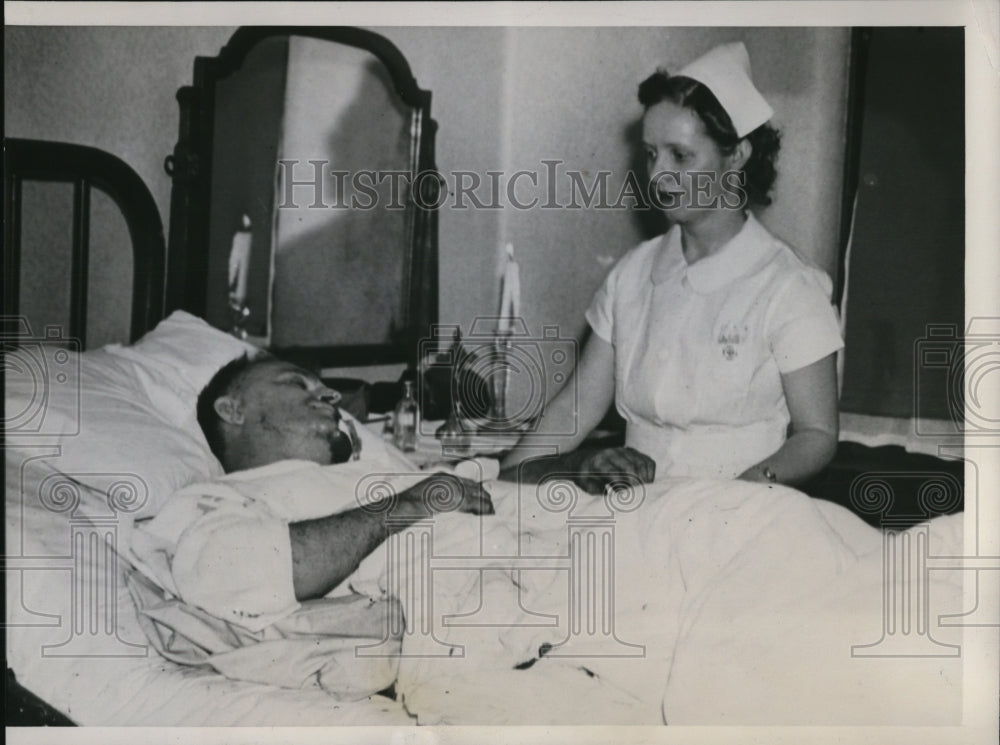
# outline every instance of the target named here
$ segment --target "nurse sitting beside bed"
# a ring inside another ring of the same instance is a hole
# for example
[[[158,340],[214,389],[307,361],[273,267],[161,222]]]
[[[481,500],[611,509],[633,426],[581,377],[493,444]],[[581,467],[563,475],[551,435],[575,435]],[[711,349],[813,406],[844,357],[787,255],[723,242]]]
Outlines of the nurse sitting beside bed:
[[[767,123],[773,111],[751,81],[749,58],[742,42],[715,48],[673,76],[658,71],[639,86],[639,100],[643,107],[642,132],[653,195],[672,225],[667,232],[632,249],[613,268],[585,314],[593,332],[581,355],[574,382],[549,403],[530,441],[524,440],[504,459],[505,470],[518,465],[529,478],[539,442],[557,446],[563,454],[577,448],[614,402],[627,423],[625,448],[589,454],[577,450],[580,470],[594,473],[580,484],[593,491],[613,472],[631,473],[646,481],[675,475],[797,484],[821,470],[833,457],[838,437],[836,354],[842,343],[828,275],[806,262],[759,223],[747,206],[769,204],[779,134]],[[547,433],[565,432],[574,414],[578,417],[577,436],[545,439]]]

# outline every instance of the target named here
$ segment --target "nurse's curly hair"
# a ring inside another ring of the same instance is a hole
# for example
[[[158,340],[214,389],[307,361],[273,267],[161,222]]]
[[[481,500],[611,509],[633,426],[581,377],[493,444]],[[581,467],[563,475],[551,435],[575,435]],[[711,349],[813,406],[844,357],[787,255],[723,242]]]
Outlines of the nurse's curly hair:
[[[726,154],[730,153],[741,139],[736,133],[730,117],[713,93],[701,83],[685,76],[671,76],[665,71],[659,70],[641,83],[638,92],[639,103],[646,109],[664,101],[669,101],[692,110],[699,116],[708,134]],[[776,178],[775,162],[780,148],[780,132],[766,122],[745,136],[752,147],[752,153],[744,166],[745,186],[748,202],[764,206],[771,204],[770,192]]]

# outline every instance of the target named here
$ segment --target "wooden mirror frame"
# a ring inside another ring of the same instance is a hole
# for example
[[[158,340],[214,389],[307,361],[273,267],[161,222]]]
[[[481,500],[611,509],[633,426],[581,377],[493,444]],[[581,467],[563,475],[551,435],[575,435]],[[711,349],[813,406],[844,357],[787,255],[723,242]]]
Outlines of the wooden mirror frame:
[[[172,182],[165,297],[166,313],[181,309],[203,318],[206,311],[212,160],[216,83],[240,68],[251,49],[266,39],[285,36],[300,36],[347,45],[372,53],[386,68],[401,100],[417,112],[420,133],[416,136],[416,174],[436,170],[434,145],[437,125],[430,115],[431,92],[419,88],[403,55],[393,43],[377,33],[353,27],[239,27],[217,57],[196,57],[193,85],[182,87],[177,94],[180,110],[179,138],[172,154],[165,159],[164,167]],[[389,343],[342,346],[297,347],[274,350],[286,359],[317,367],[326,367],[400,363],[416,366],[420,339],[425,338],[438,318],[438,277],[437,212],[414,205],[411,194],[412,227],[404,273],[404,324],[398,339]],[[423,178],[420,187],[431,192],[439,188],[439,179]],[[421,193],[421,204],[437,204],[439,194]]]

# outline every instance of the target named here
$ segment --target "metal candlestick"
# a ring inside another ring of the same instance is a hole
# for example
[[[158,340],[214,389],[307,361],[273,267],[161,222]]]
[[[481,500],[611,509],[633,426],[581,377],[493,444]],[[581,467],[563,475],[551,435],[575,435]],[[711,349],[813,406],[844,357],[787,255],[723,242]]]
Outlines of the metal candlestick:
[[[248,337],[248,333],[245,327],[249,320],[251,313],[250,309],[245,303],[235,300],[231,300],[229,305],[232,318],[233,326],[230,333],[237,338],[245,341]]]
[[[500,332],[494,341],[494,366],[490,372],[491,398],[490,421],[496,426],[501,427],[507,423],[507,415],[508,369],[507,361],[511,344],[509,332]]]

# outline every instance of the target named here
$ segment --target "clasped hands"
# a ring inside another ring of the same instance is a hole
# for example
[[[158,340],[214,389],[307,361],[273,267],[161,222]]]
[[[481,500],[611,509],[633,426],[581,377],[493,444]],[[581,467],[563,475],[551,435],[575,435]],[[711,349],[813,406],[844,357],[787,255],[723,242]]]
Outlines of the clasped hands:
[[[585,452],[576,467],[577,475],[572,479],[578,486],[591,494],[602,494],[608,485],[630,482],[649,483],[655,478],[656,463],[650,457],[631,447],[616,447]]]
[[[600,449],[586,448],[573,451],[566,454],[531,458],[502,469],[500,475],[501,480],[525,483],[539,483],[552,478],[568,478],[585,491],[592,494],[602,494],[608,485],[627,483],[649,483],[655,478],[655,461],[630,446]]]

